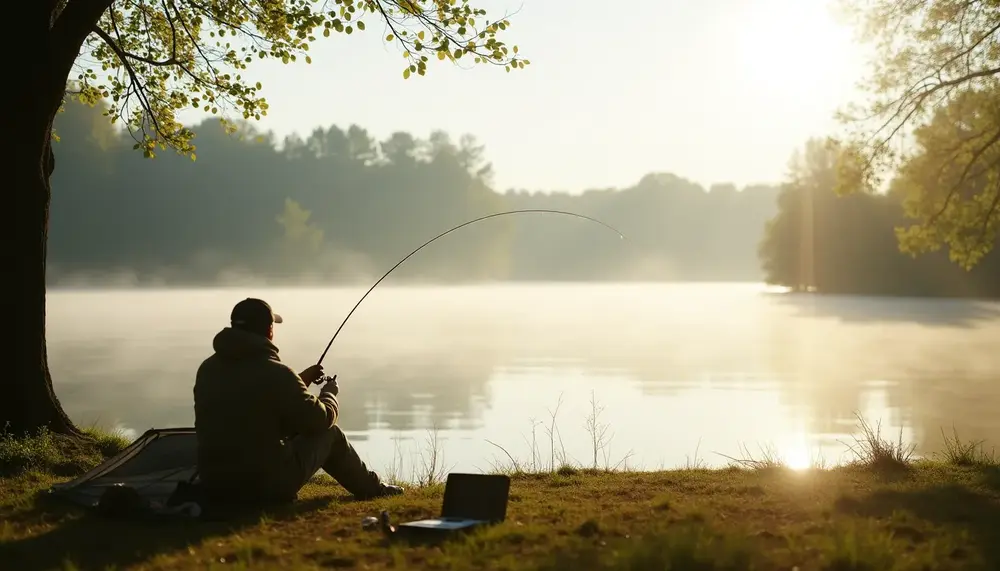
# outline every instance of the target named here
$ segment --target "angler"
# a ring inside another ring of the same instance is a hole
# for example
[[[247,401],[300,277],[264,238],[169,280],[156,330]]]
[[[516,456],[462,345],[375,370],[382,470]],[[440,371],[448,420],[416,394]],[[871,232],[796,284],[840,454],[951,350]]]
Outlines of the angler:
[[[194,389],[195,420],[198,448],[197,456],[200,484],[207,497],[218,503],[262,504],[294,501],[300,488],[321,468],[358,499],[369,499],[402,493],[402,488],[385,484],[374,471],[369,470],[337,424],[339,409],[337,377],[324,378],[322,365],[313,365],[298,374],[280,361],[278,348],[274,343],[274,325],[283,321],[264,300],[249,298],[236,304],[231,313],[231,325],[221,330],[213,339],[215,354],[206,359],[198,369]],[[318,397],[306,391],[311,383],[324,381]]]

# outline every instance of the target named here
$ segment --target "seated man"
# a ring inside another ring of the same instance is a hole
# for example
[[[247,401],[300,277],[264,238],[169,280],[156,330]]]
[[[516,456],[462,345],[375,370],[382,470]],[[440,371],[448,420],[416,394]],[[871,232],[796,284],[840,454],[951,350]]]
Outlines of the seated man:
[[[311,366],[299,375],[279,360],[278,349],[273,343],[273,324],[283,322],[265,301],[249,298],[235,305],[231,315],[231,326],[221,330],[213,340],[214,354],[199,366],[194,387],[195,425],[198,444],[198,468],[201,485],[210,499],[254,503],[290,502],[296,498],[298,491],[321,467],[359,500],[401,493],[403,488],[383,484],[376,473],[368,470],[338,425],[338,388],[335,378],[328,380],[316,398],[307,391],[308,385],[322,379],[323,369],[318,365]]]

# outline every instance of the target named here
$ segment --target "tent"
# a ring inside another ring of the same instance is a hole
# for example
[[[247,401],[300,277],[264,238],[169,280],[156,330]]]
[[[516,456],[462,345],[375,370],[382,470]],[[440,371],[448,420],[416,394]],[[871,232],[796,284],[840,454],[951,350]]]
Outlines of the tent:
[[[124,485],[133,488],[150,506],[166,506],[168,499],[180,483],[194,480],[197,473],[197,442],[194,428],[149,429],[124,450],[96,467],[73,480],[55,485],[49,490],[52,496],[86,507],[96,507],[103,493],[110,487]]]

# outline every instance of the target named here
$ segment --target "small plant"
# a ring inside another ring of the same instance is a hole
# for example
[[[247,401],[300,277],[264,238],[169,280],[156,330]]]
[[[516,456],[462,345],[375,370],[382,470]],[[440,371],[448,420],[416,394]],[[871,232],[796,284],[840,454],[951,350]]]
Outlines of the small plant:
[[[542,423],[534,418],[531,418],[531,440],[529,444],[531,455],[531,459],[528,468],[533,472],[537,472],[541,465],[541,454],[538,446],[537,431],[538,428]]]
[[[556,473],[561,476],[573,476],[578,475],[580,471],[577,468],[570,465],[564,465],[559,467]]]
[[[549,410],[550,418],[547,426],[532,417],[530,441],[527,437],[523,438],[530,449],[530,459],[523,462],[498,442],[487,439],[484,441],[502,452],[504,460],[495,459],[491,462],[494,473],[510,474],[541,473],[556,473],[569,468],[575,469],[580,463],[571,462],[562,439],[557,420],[559,411],[564,400],[561,393],[555,407]],[[601,422],[600,416],[604,409],[591,391],[591,410],[585,421],[585,428],[590,436],[591,450],[591,466],[585,470],[611,472],[629,469],[628,461],[634,456],[631,449],[619,460],[612,465],[610,443],[614,435],[607,434],[611,426]],[[542,461],[538,443],[538,429],[542,425],[549,439],[550,457],[547,465]]]
[[[707,469],[707,463],[699,457],[699,453],[701,440],[699,437],[693,456],[686,456],[684,468],[686,470],[702,470]]]
[[[767,470],[786,469],[787,466],[773,445],[760,446],[760,456],[756,457],[752,455],[744,444],[740,445],[741,453],[741,457],[734,457],[719,453],[718,455],[730,460],[732,466],[745,469],[756,470]]]
[[[387,484],[399,485],[409,483],[404,480],[404,467],[403,452],[400,443],[401,437],[397,435],[393,440],[393,457],[392,461],[385,471]]]
[[[524,466],[505,448],[499,444],[488,439],[484,440],[489,444],[495,447],[505,454],[510,464],[505,464],[501,462],[495,461],[492,462],[494,472],[510,475],[524,473],[525,471]]]
[[[959,436],[957,430],[953,425],[953,434],[951,438],[941,429],[945,448],[942,454],[944,461],[953,465],[967,467],[976,467],[998,465],[998,460],[995,448],[987,453],[984,448],[985,440],[975,440],[963,441]]]
[[[606,467],[608,462],[607,449],[613,436],[608,436],[609,425],[600,422],[600,416],[604,409],[604,406],[598,404],[594,391],[592,389],[590,398],[591,411],[586,420],[585,427],[589,434],[592,447],[592,467],[597,470],[599,454],[603,453]]]
[[[548,471],[552,472],[556,470],[558,466],[565,465],[569,463],[562,438],[558,428],[557,421],[558,413],[563,401],[563,396],[560,392],[560,396],[554,409],[550,411],[550,425],[545,429],[549,438],[550,448],[550,461]],[[559,450],[555,449],[557,440],[559,445]]]
[[[418,457],[420,462],[419,473],[414,475],[414,481],[417,485],[424,486],[430,486],[439,484],[444,481],[449,471],[443,464],[443,451],[440,444],[439,437],[439,430],[436,425],[429,430],[424,450],[418,453]]]
[[[611,460],[611,442],[615,434],[607,434],[611,426],[601,422],[600,417],[605,407],[599,404],[594,391],[592,389],[590,403],[590,413],[585,420],[585,427],[589,434],[592,450],[592,470],[602,469],[606,471],[616,471],[623,468],[628,470],[628,460],[633,456],[633,451],[629,450],[616,464],[612,465]]]
[[[881,425],[879,421],[873,428],[859,413],[855,413],[861,430],[861,436],[854,436],[854,444],[845,444],[855,457],[855,464],[878,470],[904,469],[909,467],[915,446],[903,444],[902,433],[901,427],[896,442],[883,439],[881,435]]]

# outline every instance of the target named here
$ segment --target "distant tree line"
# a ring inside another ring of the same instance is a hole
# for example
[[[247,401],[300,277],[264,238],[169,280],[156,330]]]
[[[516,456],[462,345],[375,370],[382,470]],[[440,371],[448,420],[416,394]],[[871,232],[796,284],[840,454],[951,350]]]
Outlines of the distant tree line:
[[[777,187],[736,188],[725,183],[708,189],[670,174],[649,174],[632,188],[589,190],[581,194],[492,190],[492,170],[483,149],[470,135],[456,141],[439,131],[422,140],[400,131],[379,142],[360,126],[318,128],[306,137],[292,136],[281,141],[246,124],[230,136],[213,120],[196,126],[197,160],[164,152],[151,161],[132,151],[133,138],[108,123],[100,108],[69,102],[56,124],[59,165],[54,174],[49,253],[49,283],[195,284],[264,280],[270,283],[330,283],[367,279],[384,271],[421,242],[452,226],[478,216],[504,210],[530,208],[562,209],[593,216],[621,229],[628,237],[624,242],[605,229],[578,219],[534,214],[497,218],[464,229],[422,251],[394,274],[395,281],[574,280],[760,280],[762,276],[755,254],[765,223],[776,211]]]
[[[995,253],[997,241],[995,228],[1000,222],[994,212],[1000,202],[1000,145],[985,144],[990,136],[1000,138],[994,127],[1000,116],[1000,89],[966,92],[939,110],[930,123],[914,132],[915,150],[907,157],[884,193],[868,188],[843,188],[843,184],[860,183],[850,173],[859,171],[858,158],[850,146],[830,141],[812,140],[792,161],[788,180],[782,185],[778,199],[778,214],[769,222],[759,251],[767,282],[805,291],[846,294],[1000,297],[1000,257]],[[920,208],[926,224],[914,224],[913,209]]]
[[[1000,260],[989,255],[968,271],[940,250],[914,257],[900,251],[899,238],[907,233],[906,201],[935,183],[928,174],[946,146],[962,134],[948,130],[947,116],[917,134],[921,149],[899,172],[886,192],[842,190],[852,155],[846,145],[813,139],[792,159],[787,180],[779,186],[737,187],[721,183],[707,189],[672,174],[649,174],[629,189],[590,189],[578,194],[516,190],[499,193],[492,189],[492,169],[481,146],[469,135],[455,141],[440,131],[423,140],[400,131],[379,142],[360,126],[318,128],[306,137],[292,136],[280,141],[245,124],[232,136],[213,120],[197,126],[198,160],[167,154],[148,161],[132,151],[130,135],[109,125],[100,108],[72,102],[59,117],[60,159],[52,211],[49,280],[56,284],[199,284],[253,281],[271,283],[338,283],[368,280],[382,272],[422,241],[447,228],[477,216],[505,210],[531,208],[560,209],[593,216],[621,229],[629,239],[622,242],[600,227],[574,219],[541,215],[499,218],[466,228],[423,251],[393,277],[400,281],[454,282],[507,280],[626,281],[762,281],[803,291],[851,294],[994,297],[1000,295]]]

